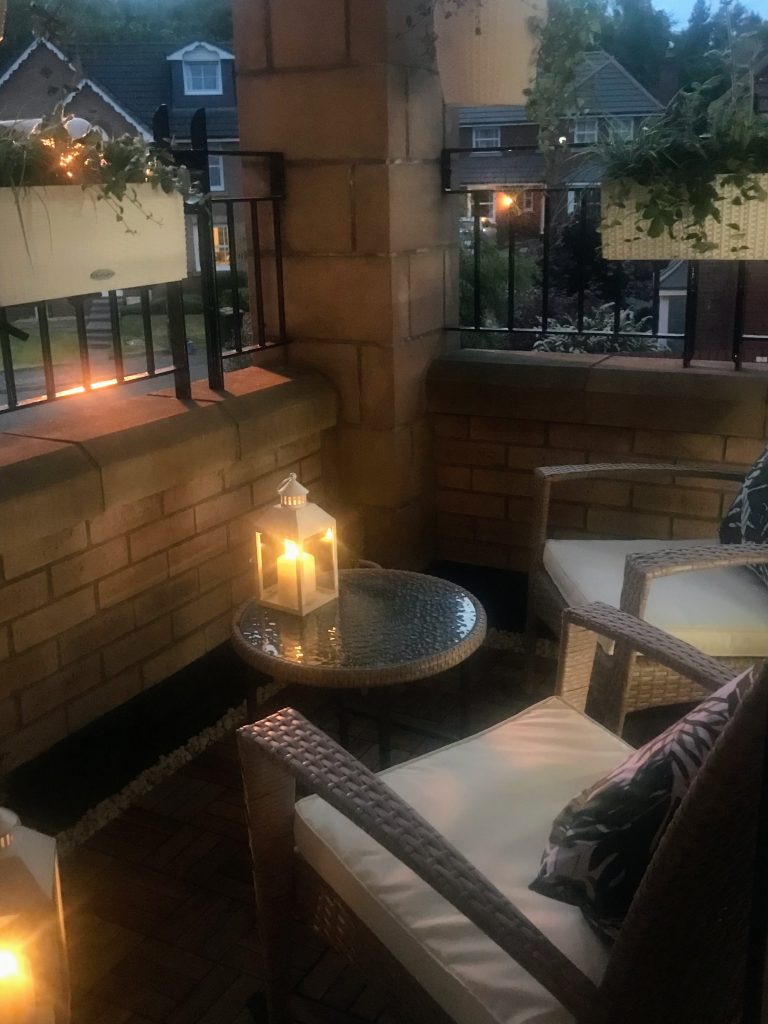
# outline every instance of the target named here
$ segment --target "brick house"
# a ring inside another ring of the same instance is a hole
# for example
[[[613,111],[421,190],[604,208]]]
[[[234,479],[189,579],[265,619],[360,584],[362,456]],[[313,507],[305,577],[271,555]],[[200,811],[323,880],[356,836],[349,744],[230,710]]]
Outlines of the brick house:
[[[492,221],[509,206],[510,195],[522,219],[537,228],[541,221],[542,207],[541,195],[535,191],[548,183],[543,155],[537,151],[538,126],[527,119],[525,106],[468,107],[459,109],[460,147],[488,151],[461,155],[454,168],[453,182],[480,194],[476,198],[484,215]],[[575,87],[578,116],[563,117],[562,134],[573,147],[588,147],[611,135],[632,138],[645,119],[662,110],[664,106],[642,86],[615,58],[600,50],[584,54]],[[585,157],[575,148],[558,172],[558,180],[548,184],[567,188],[568,207],[574,206],[578,189],[599,183],[600,169],[592,155]],[[512,153],[498,152],[508,146],[520,150]]]
[[[151,139],[153,114],[162,103],[168,106],[173,141],[181,147],[189,144],[190,120],[196,109],[205,108],[211,146],[221,150],[238,149],[238,137],[233,54],[223,45],[197,40],[182,46],[158,43],[104,43],[79,46],[76,53],[68,54],[46,39],[37,39],[4,68],[0,63],[0,120],[36,119],[48,114],[60,103],[66,113],[87,119],[115,136],[128,133]],[[240,194],[240,162],[236,157],[212,156],[209,162],[211,192],[221,197]],[[226,268],[229,264],[229,236],[224,212],[216,216],[214,239],[217,267]],[[188,257],[190,274],[199,270],[194,224],[188,238]]]

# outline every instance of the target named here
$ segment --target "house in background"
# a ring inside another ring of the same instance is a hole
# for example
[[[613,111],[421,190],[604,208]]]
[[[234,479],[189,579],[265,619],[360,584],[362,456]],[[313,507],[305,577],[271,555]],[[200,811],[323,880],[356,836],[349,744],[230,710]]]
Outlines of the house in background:
[[[542,215],[542,197],[538,191],[548,182],[544,158],[537,150],[538,126],[528,120],[524,106],[463,107],[459,111],[460,147],[482,151],[461,154],[452,167],[453,186],[469,188],[474,194],[482,215],[492,222],[511,208],[521,217],[521,226],[540,227]],[[557,180],[548,183],[566,191],[568,210],[574,210],[579,190],[600,183],[601,170],[593,153],[586,156],[578,148],[587,148],[612,135],[627,138],[633,137],[647,118],[662,111],[663,107],[616,59],[603,51],[584,53],[576,78],[575,91],[578,116],[563,115],[562,135],[573,148],[557,170]],[[517,152],[500,152],[511,147]]]
[[[83,118],[103,128],[109,135],[136,134],[151,140],[153,114],[162,103],[168,107],[173,141],[182,148],[190,143],[190,119],[197,109],[205,107],[211,148],[236,151],[238,142],[233,55],[225,45],[195,40],[183,46],[147,43],[107,43],[78,46],[77,53],[66,54],[49,40],[37,39],[3,69],[0,65],[0,120],[32,119],[47,116],[60,103],[66,113]],[[241,194],[241,170],[239,157],[211,156],[209,162],[210,192],[220,197]],[[226,214],[221,210],[215,215],[214,244],[217,267],[228,268],[230,247]],[[194,223],[188,237],[188,261],[191,274],[200,269],[195,233],[197,228]]]

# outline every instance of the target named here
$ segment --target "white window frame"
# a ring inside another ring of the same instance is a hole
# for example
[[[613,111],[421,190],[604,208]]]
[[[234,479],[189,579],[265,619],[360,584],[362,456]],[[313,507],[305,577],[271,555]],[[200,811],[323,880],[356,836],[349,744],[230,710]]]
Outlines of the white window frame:
[[[530,189],[525,189],[522,194],[522,201],[521,210],[525,213],[533,213],[535,209],[535,204],[534,191]]]
[[[185,95],[221,95],[223,91],[223,82],[221,64],[221,60],[207,56],[203,58],[183,59],[182,64]],[[194,68],[198,68],[204,65],[210,65],[215,67],[215,87],[211,88],[203,87],[198,89],[191,81],[191,73]]]
[[[222,192],[226,190],[224,171],[224,155],[215,155],[208,158],[208,164],[210,188],[211,192]],[[217,175],[218,184],[214,184],[214,175]]]
[[[598,142],[599,138],[599,119],[596,117],[584,117],[575,119],[573,127],[573,140],[574,144],[594,144]]]
[[[501,130],[500,126],[478,126],[472,128],[472,148],[479,149],[498,150],[501,146]],[[484,134],[486,138],[481,141]]]
[[[635,119],[632,117],[627,117],[613,116],[610,121],[609,127],[611,135],[616,138],[626,140],[632,140],[635,135]]]

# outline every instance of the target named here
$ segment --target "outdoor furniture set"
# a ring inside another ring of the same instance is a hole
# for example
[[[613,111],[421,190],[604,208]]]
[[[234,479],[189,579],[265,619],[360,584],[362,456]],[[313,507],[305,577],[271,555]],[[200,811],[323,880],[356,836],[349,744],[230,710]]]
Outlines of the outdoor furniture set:
[[[389,985],[409,1019],[450,1024],[755,1024],[762,1020],[768,899],[768,672],[751,666],[768,653],[768,590],[742,568],[767,561],[765,544],[705,545],[667,542],[547,541],[546,528],[551,486],[558,480],[609,473],[696,475],[732,480],[734,474],[658,465],[561,467],[537,470],[539,525],[531,584],[529,642],[542,621],[562,635],[555,695],[490,729],[376,775],[290,707],[240,730],[239,735],[270,1024],[288,1024],[290,1013],[292,922],[297,914],[332,945]],[[680,722],[636,753],[618,736],[629,710],[693,700],[701,703]],[[242,633],[254,628],[254,617],[240,617]],[[733,601],[748,617],[726,616]],[[296,802],[296,783],[309,795]]]

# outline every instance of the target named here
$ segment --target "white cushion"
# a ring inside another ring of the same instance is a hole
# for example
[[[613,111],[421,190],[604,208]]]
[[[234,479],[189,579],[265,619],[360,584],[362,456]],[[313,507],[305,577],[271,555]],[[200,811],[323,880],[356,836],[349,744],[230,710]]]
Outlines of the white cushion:
[[[601,980],[607,961],[607,952],[577,909],[531,892],[527,887],[536,875],[554,817],[572,797],[616,767],[631,750],[620,739],[557,698],[551,698],[488,730],[384,773],[387,783],[441,832],[565,954],[596,983]],[[458,1024],[572,1024],[574,1018],[537,982],[421,880],[352,823],[315,796],[298,802],[294,837],[303,856]]]
[[[768,589],[747,567],[731,567],[682,573],[654,581],[651,586],[645,617],[647,621],[715,657],[768,657]],[[643,540],[578,540],[548,540],[544,553],[544,567],[569,606],[578,606],[598,600],[619,608],[626,557],[630,554],[701,545],[701,541]]]

